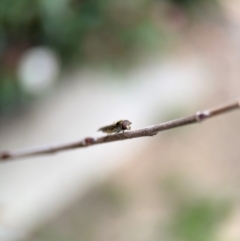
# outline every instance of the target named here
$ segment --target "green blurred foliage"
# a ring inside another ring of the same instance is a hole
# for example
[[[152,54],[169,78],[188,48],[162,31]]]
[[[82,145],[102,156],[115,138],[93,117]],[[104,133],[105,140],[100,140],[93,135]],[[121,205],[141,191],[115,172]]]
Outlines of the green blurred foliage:
[[[151,181],[145,187],[141,187],[138,193],[133,193],[133,188],[138,188],[139,186],[130,182],[130,187],[120,184],[119,181],[111,180],[101,184],[94,188],[80,200],[54,220],[40,228],[32,237],[27,240],[31,241],[72,240],[72,241],[83,240],[110,240],[114,239],[121,240],[155,240],[178,241],[209,241],[216,240],[219,234],[219,230],[223,227],[230,215],[233,207],[232,200],[213,198],[207,195],[201,194],[194,196],[187,194],[189,187],[178,178],[174,179],[170,177],[161,189],[160,202],[155,206],[152,200],[156,201],[155,190],[159,189],[152,189],[151,192],[147,191],[151,185],[150,189],[155,185]],[[162,213],[163,209],[168,211],[164,214],[168,215],[163,218]],[[163,201],[169,195],[173,195],[164,203]],[[145,201],[150,197],[150,202]],[[150,210],[151,215],[147,216]],[[146,173],[143,175],[150,175]]]
[[[214,195],[207,195],[202,192],[197,192],[194,188],[189,186],[189,180],[187,180],[179,173],[172,173],[163,180],[161,179],[159,183],[159,190],[162,198],[164,192],[164,198],[169,210],[171,211],[167,221],[164,225],[157,226],[159,237],[163,232],[167,240],[182,241],[209,241],[216,240],[220,227],[223,226],[226,221],[229,217],[234,206],[231,199],[220,198]]]
[[[30,48],[36,46],[47,46],[53,49],[59,55],[64,66],[74,63],[107,64],[118,66],[127,66],[136,59],[136,54],[145,49],[154,49],[158,46],[165,46],[165,41],[170,42],[166,36],[170,35],[162,27],[162,22],[167,21],[171,21],[175,18],[176,23],[179,15],[183,15],[187,18],[194,13],[203,11],[209,8],[210,4],[217,1],[197,0],[196,1],[186,0],[76,0],[0,0],[0,82],[10,81],[7,76],[12,75],[16,81],[16,71],[19,60],[25,51]],[[8,84],[4,83],[4,88],[1,82],[0,101],[0,116],[10,108],[15,99],[15,94],[19,92],[19,87],[15,83]]]
[[[35,45],[47,45],[52,47],[60,53],[64,60],[68,60],[74,57],[80,58],[83,61],[96,57],[94,50],[90,47],[95,47],[99,52],[103,46],[104,50],[100,52],[98,57],[103,58],[117,57],[126,55],[135,45],[142,42],[145,43],[145,38],[148,39],[155,36],[153,33],[157,31],[151,18],[152,8],[157,4],[165,2],[169,2],[181,8],[184,12],[188,12],[193,6],[197,9],[212,1],[200,0],[196,1],[186,0],[168,0],[170,1],[142,0],[120,1],[112,0],[34,0],[0,0],[0,44],[5,45],[4,52],[6,52],[15,45],[28,47]],[[93,53],[89,53],[92,49]]]
[[[226,217],[230,210],[231,205],[230,207],[229,203],[217,201],[212,201],[208,199],[205,200],[197,201],[190,203],[185,203],[185,205],[180,207],[178,212],[173,216],[174,220],[171,225],[170,232],[175,238],[176,240],[183,241],[193,241],[191,240],[200,241],[209,241],[214,240],[214,236],[219,226],[220,223],[226,219]]]

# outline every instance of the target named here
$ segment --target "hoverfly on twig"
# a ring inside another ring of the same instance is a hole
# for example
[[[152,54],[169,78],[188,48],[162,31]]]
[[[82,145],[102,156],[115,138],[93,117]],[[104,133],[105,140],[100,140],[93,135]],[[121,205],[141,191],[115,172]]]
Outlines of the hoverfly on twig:
[[[131,129],[131,125],[132,123],[130,121],[126,120],[120,120],[116,122],[111,125],[105,126],[100,128],[98,131],[101,131],[108,134],[116,133],[120,133],[122,130],[123,134],[125,130],[129,130]]]

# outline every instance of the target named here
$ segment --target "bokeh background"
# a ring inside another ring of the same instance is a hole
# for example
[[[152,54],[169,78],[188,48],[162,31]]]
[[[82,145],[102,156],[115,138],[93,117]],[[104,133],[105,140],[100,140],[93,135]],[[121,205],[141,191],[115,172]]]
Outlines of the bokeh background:
[[[0,0],[0,150],[11,150],[54,143],[61,143],[77,140],[87,136],[99,136],[98,128],[120,119],[129,119],[134,129],[193,114],[198,110],[203,110],[239,97],[240,87],[240,2],[236,0],[118,0]],[[234,112],[210,120],[200,125],[187,126],[161,133],[151,138],[142,138],[56,154],[0,163],[0,241],[50,241],[54,240],[65,241],[151,240],[178,241],[240,241],[240,191],[240,152],[239,147],[240,113]]]

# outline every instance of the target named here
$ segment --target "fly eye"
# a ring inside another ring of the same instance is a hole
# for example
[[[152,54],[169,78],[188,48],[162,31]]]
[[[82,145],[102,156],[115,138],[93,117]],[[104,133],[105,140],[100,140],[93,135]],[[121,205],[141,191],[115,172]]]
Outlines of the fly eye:
[[[127,121],[129,120],[124,120],[122,123],[122,129],[125,130],[130,130],[131,128],[131,122]]]

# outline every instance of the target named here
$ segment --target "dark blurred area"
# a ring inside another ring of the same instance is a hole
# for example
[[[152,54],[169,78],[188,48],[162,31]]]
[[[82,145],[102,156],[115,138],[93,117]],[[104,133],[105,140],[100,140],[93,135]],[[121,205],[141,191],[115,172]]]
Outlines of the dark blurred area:
[[[196,18],[210,17],[220,10],[219,4],[215,1],[199,0],[194,1],[188,0],[133,0],[129,1],[105,0],[56,0],[52,1],[44,0],[0,0],[0,117],[19,112],[41,93],[46,91],[63,70],[71,66],[82,65],[98,66],[107,68],[124,69],[135,63],[139,55],[158,49],[163,50],[178,38],[179,31],[188,28]],[[45,62],[49,63],[46,68]]]

